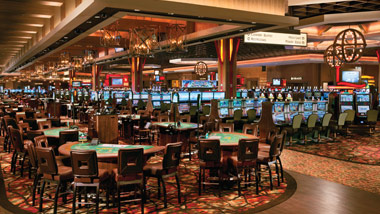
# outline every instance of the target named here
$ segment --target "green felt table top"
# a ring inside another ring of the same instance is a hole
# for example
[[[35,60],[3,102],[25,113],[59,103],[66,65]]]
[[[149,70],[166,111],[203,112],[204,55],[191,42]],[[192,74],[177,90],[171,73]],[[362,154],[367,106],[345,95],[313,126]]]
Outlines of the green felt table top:
[[[180,126],[175,127],[178,129],[195,129],[197,128],[197,124],[193,123],[188,123],[182,122],[181,121]],[[170,125],[176,126],[174,122],[156,122],[153,124],[159,126],[164,127],[168,127]]]
[[[70,129],[67,127],[64,127],[60,128],[55,128],[44,130],[44,134],[49,137],[49,136],[52,137],[59,137],[59,132],[68,130],[72,130],[74,129]],[[81,135],[81,132],[79,132],[79,135]]]
[[[256,136],[239,133],[233,132],[235,133],[221,132],[214,132],[209,135],[208,139],[219,139],[220,143],[225,145],[234,144],[238,144],[238,143],[240,139],[249,138],[257,138]]]
[[[71,150],[96,150],[97,153],[104,154],[118,153],[118,150],[121,149],[139,148],[143,148],[145,150],[153,148],[153,146],[147,145],[129,145],[109,144],[101,144],[93,146],[89,145],[89,143],[78,143],[80,144],[75,144],[71,146]]]

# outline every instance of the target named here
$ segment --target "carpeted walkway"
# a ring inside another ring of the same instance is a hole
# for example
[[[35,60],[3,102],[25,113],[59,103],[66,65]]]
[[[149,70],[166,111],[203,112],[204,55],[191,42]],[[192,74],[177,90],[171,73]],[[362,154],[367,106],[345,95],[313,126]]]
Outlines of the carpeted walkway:
[[[181,163],[180,177],[181,181],[182,203],[178,204],[176,191],[176,187],[170,184],[175,184],[174,178],[168,180],[168,209],[163,209],[163,200],[158,200],[156,195],[157,185],[156,179],[148,179],[148,186],[152,187],[150,191],[150,198],[145,206],[146,213],[223,213],[246,212],[251,213],[258,209],[265,207],[268,208],[285,200],[293,194],[296,188],[296,185],[293,179],[293,185],[289,185],[285,182],[278,187],[274,181],[275,189],[271,191],[269,187],[269,182],[264,182],[259,196],[255,195],[255,189],[254,185],[247,189],[243,189],[243,197],[238,197],[237,192],[236,185],[232,188],[224,189],[220,198],[217,195],[217,189],[210,186],[202,196],[198,196],[197,178],[198,168],[198,161],[189,162],[186,158]],[[9,172],[10,168],[10,154],[1,153],[2,157],[0,161],[4,176],[8,197],[12,203],[22,208],[35,213],[37,211],[38,199],[35,207],[31,206],[31,197],[32,179],[28,179],[26,172],[22,178],[17,174],[15,176]],[[123,206],[124,211],[128,213],[135,213],[140,211],[139,204],[132,204]],[[69,204],[62,205],[59,201],[59,213],[67,213],[71,212],[70,195],[69,197]],[[101,203],[101,213],[117,213],[117,208],[113,208],[108,210],[105,209],[105,203]],[[52,213],[52,202],[46,201],[44,204],[44,213]],[[77,213],[85,213],[95,210],[84,208],[77,210]],[[160,157],[154,157],[149,161],[159,161]]]
[[[308,142],[306,145],[302,144],[292,144],[292,146],[287,146],[287,149],[317,155],[355,163],[375,165],[380,165],[380,133],[378,132],[372,136],[355,134],[355,132],[349,136],[340,136],[337,138],[337,142],[313,143]]]

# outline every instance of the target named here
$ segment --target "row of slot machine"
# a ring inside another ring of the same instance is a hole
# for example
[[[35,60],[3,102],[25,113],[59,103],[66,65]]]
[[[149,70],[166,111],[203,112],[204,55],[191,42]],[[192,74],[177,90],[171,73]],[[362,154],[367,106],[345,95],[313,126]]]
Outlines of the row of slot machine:
[[[360,118],[365,118],[367,115],[367,111],[371,109],[373,100],[372,101],[372,96],[370,93],[366,92],[362,92],[350,93],[345,92],[339,94],[339,113],[343,112],[347,110],[355,110],[356,112],[356,116]]]
[[[268,89],[256,88],[258,89],[248,90],[238,90],[236,93],[236,98],[241,99],[253,98],[256,99],[262,98],[266,98],[271,101],[291,101],[316,100],[327,101],[330,92],[324,91],[317,89],[313,91],[310,89],[294,90],[294,91],[287,89],[284,88],[280,89],[274,88],[276,89]],[[303,97],[296,96],[294,95],[298,93],[302,93]]]

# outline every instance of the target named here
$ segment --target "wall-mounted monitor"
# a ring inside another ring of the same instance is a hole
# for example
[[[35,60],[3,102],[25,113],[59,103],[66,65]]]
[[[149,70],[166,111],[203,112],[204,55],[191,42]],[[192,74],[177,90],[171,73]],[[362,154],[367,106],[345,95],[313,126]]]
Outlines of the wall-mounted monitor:
[[[81,87],[81,81],[73,81],[72,83],[72,87]]]
[[[111,78],[111,86],[123,86],[123,78]]]
[[[340,73],[342,74],[342,78],[341,78],[343,82],[356,83],[360,83],[360,73],[362,73],[358,70],[344,70]]]
[[[281,79],[277,78],[273,78],[272,81],[272,85],[275,86],[281,86]]]

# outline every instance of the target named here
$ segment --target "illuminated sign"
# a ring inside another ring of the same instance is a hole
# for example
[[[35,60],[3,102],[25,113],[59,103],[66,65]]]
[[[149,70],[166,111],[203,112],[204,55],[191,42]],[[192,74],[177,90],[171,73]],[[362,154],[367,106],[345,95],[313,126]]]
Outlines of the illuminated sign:
[[[250,43],[271,44],[284,45],[297,46],[302,46],[306,47],[307,45],[307,34],[287,34],[283,33],[263,32],[258,32],[254,33],[246,34],[244,36],[244,42],[246,43]]]

